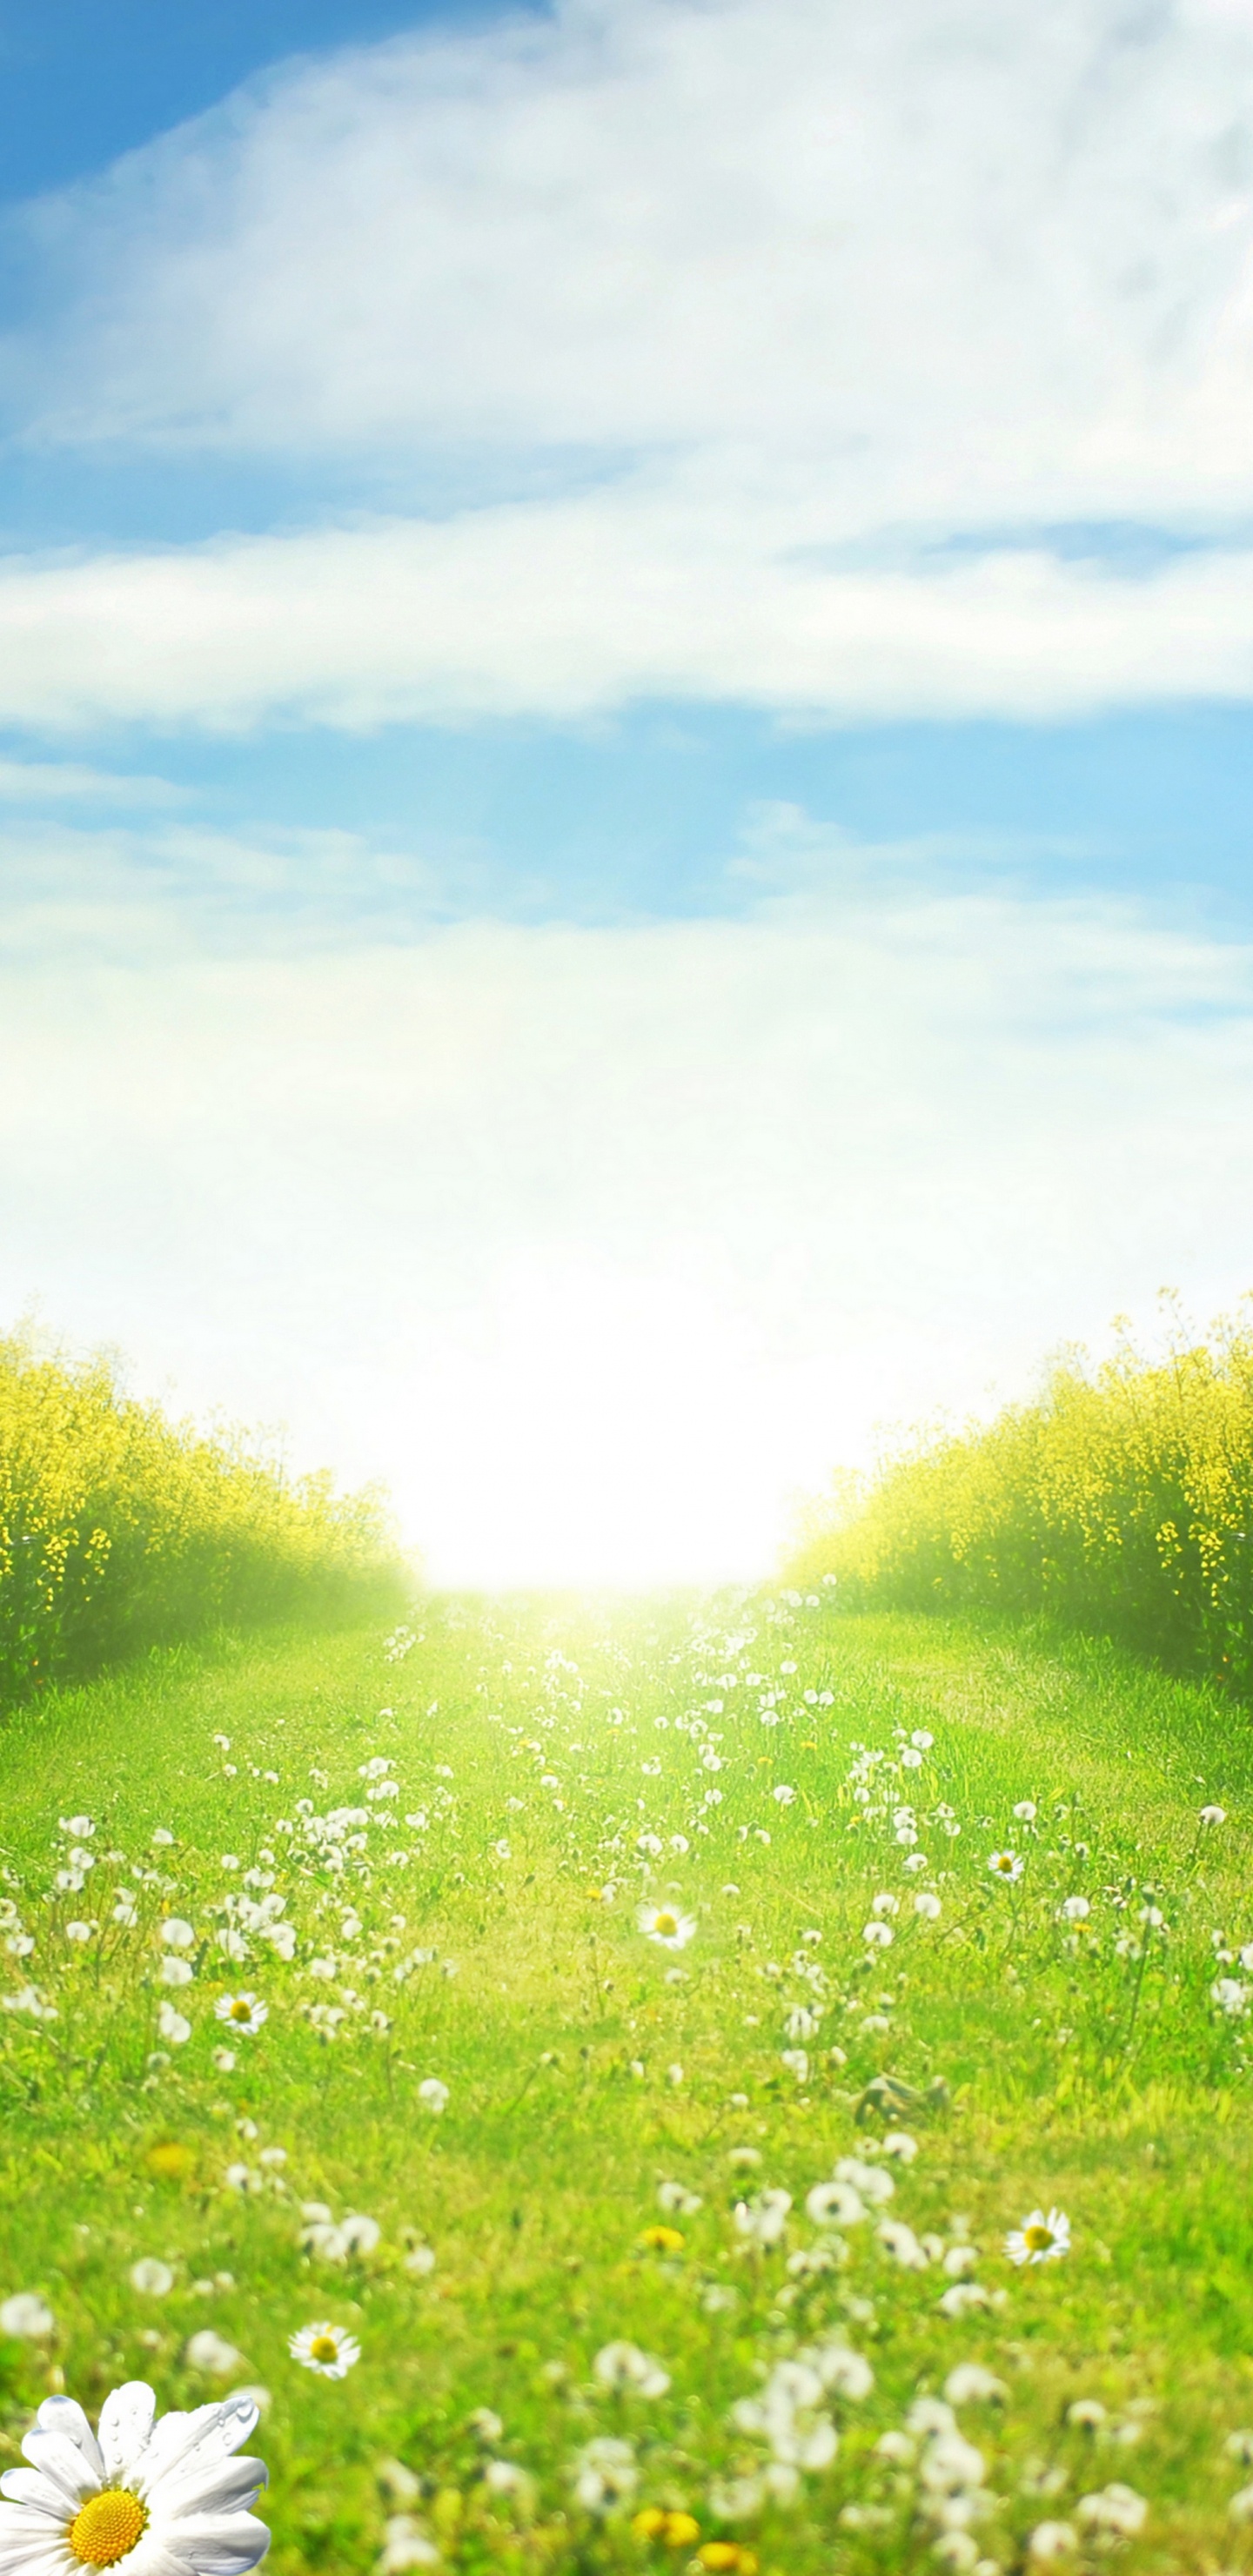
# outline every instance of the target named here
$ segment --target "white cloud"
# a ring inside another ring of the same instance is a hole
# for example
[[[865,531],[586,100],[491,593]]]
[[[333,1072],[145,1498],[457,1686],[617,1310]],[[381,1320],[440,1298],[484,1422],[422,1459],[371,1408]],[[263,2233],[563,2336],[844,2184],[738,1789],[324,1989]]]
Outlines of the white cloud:
[[[277,446],[398,436],[514,449],[741,446],[822,459],[840,483],[832,520],[992,516],[1247,506],[1253,187],[1253,15],[1206,1],[905,0],[876,12],[826,0],[569,0],[553,17],[429,35],[289,68],[37,216],[55,261],[86,286],[61,420],[95,435],[180,435]]]
[[[876,891],[823,899],[816,836],[797,828],[803,890],[787,891],[787,829],[776,828],[782,879],[752,919],[589,931],[459,924],[410,947],[326,949],[294,958],[208,956],[184,942],[132,967],[102,964],[77,946],[0,966],[0,1314],[38,1295],[50,1319],[81,1339],[116,1339],[196,1406],[289,1421],[298,1457],[388,1478],[437,1572],[457,1579],[642,1579],[751,1570],[768,1560],[795,1491],[872,1447],[875,1424],[1021,1386],[1043,1352],[1176,1281],[1204,1314],[1253,1280],[1253,953],[1109,904]]]
[[[680,505],[672,493],[636,489],[568,503],[483,510],[438,526],[406,524],[228,543],[162,555],[0,571],[0,717],[65,729],[133,719],[231,729],[289,715],[341,726],[525,714],[577,719],[638,699],[703,697],[828,718],[1081,715],[1127,703],[1253,695],[1253,551],[1186,554],[1139,578],[1023,551],[905,571],[822,571],[773,538],[780,513]]]
[[[1253,13],[1246,0],[903,0],[888,10],[802,0],[568,0],[553,17],[429,35],[290,67],[23,221],[60,322],[8,355],[36,436],[349,456],[367,494],[380,459],[440,497],[424,516],[117,560],[7,567],[0,590],[0,715],[54,725],[133,716],[242,725],[285,712],[338,723],[535,710],[564,717],[646,695],[704,695],[832,716],[1077,713],[1113,704],[1253,689],[1248,527],[1253,512]],[[1056,548],[1058,524],[1116,521],[1206,536],[1212,549],[1128,571],[1106,534]]]

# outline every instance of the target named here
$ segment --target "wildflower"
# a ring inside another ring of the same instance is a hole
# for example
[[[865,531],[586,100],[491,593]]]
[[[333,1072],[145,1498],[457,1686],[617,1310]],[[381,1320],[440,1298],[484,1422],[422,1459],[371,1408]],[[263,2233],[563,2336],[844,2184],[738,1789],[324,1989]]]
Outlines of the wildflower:
[[[977,2281],[958,2280],[942,2294],[937,2303],[940,2312],[950,2319],[958,2319],[977,2309],[988,2308],[991,2303],[989,2292]]]
[[[212,2062],[217,2071],[227,2073],[233,2071],[237,2062],[236,2051],[220,2046],[215,2048],[212,2054]]]
[[[131,2286],[142,2295],[161,2297],[168,2295],[174,2284],[174,2273],[170,2266],[157,2258],[148,2257],[139,2259],[131,2268],[129,2276]]]
[[[194,1946],[196,1936],[193,1926],[183,1918],[169,1917],[161,1924],[161,1939],[164,1945],[176,1951],[185,1950]]]
[[[178,2141],[164,2140],[155,2144],[147,2153],[146,2163],[150,2172],[162,2179],[176,2181],[186,2179],[194,2169],[195,2159],[192,2149]]]
[[[660,2207],[666,2212],[687,2216],[694,2215],[703,2205],[700,2196],[692,2193],[685,2185],[676,2181],[662,2181],[658,2187],[657,2197]]]
[[[818,2017],[806,2007],[796,2005],[786,2014],[784,2026],[786,2035],[790,2042],[812,2041],[817,2034],[819,2027]]]
[[[947,2403],[954,2407],[973,2402],[1003,2402],[1007,2394],[1004,2384],[983,2366],[976,2363],[965,2363],[956,2366],[945,2380],[944,2393]]]
[[[290,2355],[304,2366],[322,2376],[342,2380],[359,2359],[361,2348],[357,2339],[340,2327],[325,2320],[302,2327],[290,2336],[288,2346]]]
[[[1090,1901],[1084,1896],[1075,1893],[1064,1899],[1059,1909],[1059,1919],[1072,1923],[1087,1920],[1091,1912]]]
[[[183,2045],[191,2038],[191,2023],[169,2002],[163,2001],[159,2007],[157,2018],[158,2031],[161,2037],[172,2045]]]
[[[903,2268],[918,2270],[928,2267],[928,2254],[908,2225],[902,2221],[886,2220],[877,2229],[878,2242],[891,2253]]]
[[[794,1803],[796,1796],[795,1788],[784,1784],[775,1785],[772,1795],[775,1801],[781,1806],[786,1806]]]
[[[172,1954],[166,1954],[161,1959],[158,1972],[159,1982],[165,1986],[182,1987],[193,1981],[193,1970],[191,1964],[185,1959]]]
[[[436,2258],[433,2250],[425,2244],[420,2244],[410,2248],[405,2257],[405,2269],[415,2275],[424,2276],[432,2271],[435,2267]]]
[[[1004,1880],[1012,1882],[1021,1877],[1024,1865],[1022,1859],[1011,1851],[996,1851],[989,1855],[987,1866],[991,1873]]]
[[[1221,1977],[1210,1986],[1210,1998],[1227,2018],[1241,2018],[1248,2008],[1248,1988],[1238,1980],[1228,1977]]]
[[[681,2233],[674,2228],[663,2225],[654,2225],[644,2230],[636,2241],[641,2250],[668,2253],[676,2253],[682,2250],[685,2241]]]
[[[907,2165],[914,2161],[919,2151],[917,2142],[909,2133],[902,2131],[889,2131],[883,2139],[883,2154]]]
[[[402,2572],[414,2568],[434,2568],[440,2565],[440,2552],[415,2518],[406,2512],[387,2517],[384,2527],[384,2546],[377,2563],[380,2576],[402,2576]]]
[[[807,2350],[803,2357],[815,2370],[824,2389],[848,2400],[859,2401],[869,2394],[874,2384],[874,2374],[865,2358],[842,2343],[833,2341]]]
[[[1226,1810],[1218,1805],[1205,1805],[1199,1812],[1199,1822],[1204,1826],[1208,1827],[1220,1825],[1226,1821]]]
[[[894,1934],[890,1925],[878,1919],[874,1919],[863,1928],[862,1940],[870,1947],[886,1948],[891,1945],[894,1939]]]
[[[638,2474],[633,2447],[629,2442],[615,2437],[598,2437],[585,2445],[572,2464],[575,2500],[589,2512],[604,2514],[633,2494],[638,2484]]]
[[[1018,1820],[1030,1823],[1035,1821],[1038,1812],[1036,1803],[1029,1798],[1016,1803],[1013,1809],[1014,1816]]]
[[[750,2202],[737,2202],[734,2212],[734,2221],[737,2231],[750,2242],[764,2248],[777,2244],[785,2233],[787,2215],[792,2206],[791,2195],[782,2189],[773,2188],[761,2192]]]
[[[1249,2485],[1233,2494],[1229,2501],[1228,2512],[1231,2519],[1242,2524],[1253,2521],[1253,2485]]]
[[[234,1995],[226,1994],[218,1998],[215,2008],[216,2017],[244,2035],[254,2035],[268,2018],[268,2005],[250,1990]]]
[[[1095,2430],[1106,2421],[1107,2411],[1102,2402],[1094,2398],[1083,2398],[1072,2402],[1066,2409],[1066,2422],[1088,2431]]]
[[[339,2229],[348,2252],[359,2255],[368,2255],[376,2249],[380,2241],[382,2231],[378,2222],[371,2217],[359,2214],[345,2216]]]
[[[57,2018],[57,2008],[46,2003],[34,1985],[28,1984],[14,1992],[0,1997],[0,2005],[6,2010],[27,2013],[32,2019],[48,2021]]]
[[[1080,2498],[1077,2509],[1078,2519],[1086,2528],[1115,2539],[1132,2537],[1142,2528],[1148,2511],[1146,2500],[1121,2482],[1113,2482],[1100,2491]]]
[[[696,1933],[697,1926],[694,1918],[666,1908],[654,1909],[642,1906],[637,1915],[638,1926],[646,1936],[661,1946],[674,1950],[685,1948]]]
[[[942,1910],[941,1899],[932,1892],[923,1890],[916,1894],[913,1899],[913,1911],[916,1917],[929,1921],[939,1920]]]
[[[449,2086],[438,2078],[429,2077],[420,2081],[417,2091],[417,2098],[431,2115],[437,2116],[443,2113],[450,2097]]]
[[[1253,2463],[1253,2430],[1241,2429],[1228,2434],[1223,2448],[1229,2456],[1246,2465]]]
[[[671,2384],[670,2377],[661,2364],[629,2341],[615,2341],[602,2348],[595,2358],[593,2365],[596,2376],[606,2387],[619,2392],[630,2390],[645,2396],[660,2397],[666,2393]]]
[[[978,2259],[977,2249],[967,2242],[958,2242],[950,2247],[943,2259],[943,2269],[947,2276],[956,2280],[961,2278],[974,2267]]]
[[[632,2523],[633,2534],[642,2539],[656,2538],[670,2548],[690,2548],[699,2538],[699,2524],[691,2514],[681,2510],[665,2511],[659,2508],[653,2508],[636,2515]]]
[[[78,2403],[61,2394],[45,2400],[22,2447],[31,2468],[8,2471],[0,2483],[8,2500],[0,2509],[0,2554],[13,2572],[54,2563],[99,2568],[117,2566],[142,2544],[143,2564],[238,2576],[255,2565],[268,2547],[270,2532],[250,2510],[267,2478],[260,2461],[244,2459],[227,2473],[223,2461],[246,2440],[257,2422],[258,2408],[239,2394],[190,2416],[175,2414],[156,2419],[154,2391],[139,2381],[111,2393],[101,2411],[97,2439]]]
[[[1053,2207],[1046,2216],[1040,2208],[1029,2214],[1018,2229],[1009,2231],[1005,2239],[1005,2253],[1016,2265],[1035,2264],[1064,2257],[1070,2250],[1070,2227],[1066,2214]]]
[[[212,2329],[203,2329],[192,2335],[185,2346],[183,2359],[190,2368],[207,2376],[225,2377],[235,2370],[242,2357],[237,2348]]]
[[[803,2049],[788,2049],[781,2052],[780,2063],[802,2084],[807,2080],[809,2071],[809,2057]]]
[[[478,2441],[489,2447],[499,2441],[504,2431],[503,2420],[490,2408],[481,2406],[472,2410],[467,2419],[467,2429],[472,2431]]]
[[[871,1914],[876,1917],[893,1917],[898,1914],[900,1909],[899,1900],[893,1892],[881,1892],[872,1899]]]
[[[1067,2556],[1078,2546],[1076,2530],[1069,2523],[1057,2521],[1044,2521],[1031,2533],[1028,2543],[1028,2556],[1036,2562],[1051,2562]]]
[[[0,2331],[9,2336],[36,2341],[45,2341],[55,2333],[55,2320],[51,2311],[35,2293],[14,2293],[0,2305]]]
[[[850,2184],[862,2199],[876,2205],[885,2203],[894,2196],[895,2186],[892,2177],[880,2168],[857,2158],[845,2157],[837,2161],[834,2178],[839,2182]]]

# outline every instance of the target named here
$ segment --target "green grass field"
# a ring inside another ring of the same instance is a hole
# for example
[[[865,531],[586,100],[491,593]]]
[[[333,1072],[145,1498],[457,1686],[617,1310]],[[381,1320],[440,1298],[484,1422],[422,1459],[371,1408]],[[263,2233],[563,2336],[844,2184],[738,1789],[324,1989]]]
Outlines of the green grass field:
[[[1241,1710],[1100,1650],[922,1620],[838,1617],[826,1596],[762,1594],[627,1605],[423,1601],[399,1653],[378,1628],[173,1654],[10,1714],[3,1735],[1,2380],[6,2464],[48,2387],[66,2386],[92,2410],[119,2379],[148,2377],[165,2406],[260,2387],[275,2569],[675,2567],[776,2571],[1093,2566],[1209,2571],[1247,2566],[1253,2530],[1230,2505],[1253,2478],[1253,2121],[1245,2001],[1253,2006],[1253,1742]],[[343,2378],[302,2367],[289,2338],[325,2322],[361,2347]],[[1019,2265],[1004,2242],[1036,2210],[1069,2219],[1069,2251]]]

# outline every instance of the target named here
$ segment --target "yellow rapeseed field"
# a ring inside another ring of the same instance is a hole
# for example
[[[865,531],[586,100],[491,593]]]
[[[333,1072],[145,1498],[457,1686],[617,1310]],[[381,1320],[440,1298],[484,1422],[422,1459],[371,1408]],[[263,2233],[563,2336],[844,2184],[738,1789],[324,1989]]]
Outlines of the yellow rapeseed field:
[[[124,1395],[111,1362],[99,1357],[78,1364],[20,1334],[0,1339],[0,1688],[10,1690],[94,1668],[118,1654],[184,1637],[215,1623],[243,1624],[282,1613],[316,1595],[333,1597],[395,1577],[394,1555],[380,1498],[372,1491],[340,1498],[325,1475],[292,1481],[241,1435],[212,1438]]]
[[[1015,1613],[1045,1612],[1128,1643],[1176,1668],[1205,1668],[1246,1689],[1253,1678],[1253,1309],[1247,1306],[1200,1341],[1189,1339],[1174,1320],[1163,1356],[1147,1359],[1124,1336],[1107,1364],[1093,1370],[1077,1355],[1053,1365],[1038,1401],[1007,1408],[989,1426],[920,1439],[868,1481],[846,1478],[809,1516],[792,1572],[794,1581],[833,1578],[852,1602],[907,1608],[1002,1608]]]

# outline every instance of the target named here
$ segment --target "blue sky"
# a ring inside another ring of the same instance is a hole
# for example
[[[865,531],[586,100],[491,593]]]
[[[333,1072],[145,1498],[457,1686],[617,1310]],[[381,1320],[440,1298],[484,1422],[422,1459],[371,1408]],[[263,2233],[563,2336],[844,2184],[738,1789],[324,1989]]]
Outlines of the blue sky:
[[[568,0],[546,12],[333,5],[28,7],[0,10],[0,1090],[40,1098],[39,1144],[16,1106],[0,1117],[0,1304],[130,1352],[139,1384],[287,1425],[292,1455],[386,1477],[437,1571],[484,1579],[711,1574],[766,1562],[798,1497],[905,1418],[989,1403],[1028,1384],[1042,1353],[1177,1285],[1202,1316],[1250,1284],[1250,753],[1253,748],[1253,25],[1243,0],[1171,0],[1134,22],[1113,0],[903,0],[872,19],[842,0]]]

